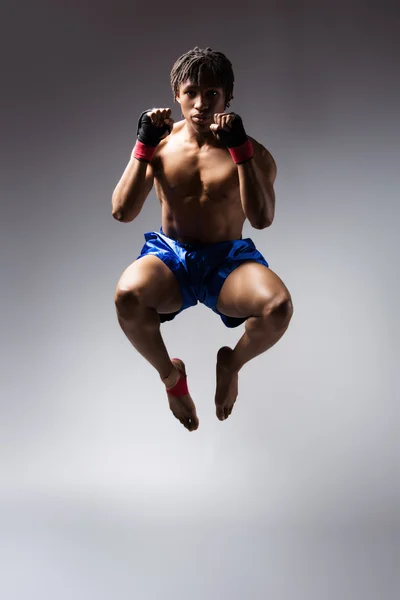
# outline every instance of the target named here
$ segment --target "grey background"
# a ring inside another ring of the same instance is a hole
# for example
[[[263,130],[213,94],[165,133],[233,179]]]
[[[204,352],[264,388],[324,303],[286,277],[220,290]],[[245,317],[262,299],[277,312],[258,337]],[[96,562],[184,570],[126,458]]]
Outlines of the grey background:
[[[1,284],[0,522],[1,596],[7,599],[219,599],[330,600],[398,598],[399,543],[398,340],[398,199],[399,143],[398,18],[395,3],[271,2],[234,5],[203,3],[53,2],[5,3],[2,37]],[[248,364],[240,374],[239,398],[231,417],[222,424],[214,417],[215,357],[219,346],[236,343],[244,328],[228,331],[211,311],[198,304],[161,328],[170,353],[185,360],[201,428],[190,435],[171,414],[157,374],[131,347],[117,323],[113,298],[119,276],[141,251],[144,232],[160,226],[159,205],[153,190],[136,221],[123,225],[111,218],[111,194],[130,156],[140,112],[151,105],[171,106],[176,120],[180,117],[169,88],[169,72],[176,58],[196,45],[223,51],[233,63],[236,79],[232,109],[242,116],[247,132],[270,149],[278,165],[276,218],[271,228],[261,231],[244,228],[293,294],[295,313],[287,334],[272,350]]]

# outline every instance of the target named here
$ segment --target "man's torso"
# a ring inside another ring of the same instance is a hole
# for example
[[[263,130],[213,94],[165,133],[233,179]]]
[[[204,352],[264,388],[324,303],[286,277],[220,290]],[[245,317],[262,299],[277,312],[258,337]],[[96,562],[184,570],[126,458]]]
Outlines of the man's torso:
[[[238,170],[227,149],[206,144],[200,148],[194,143],[186,139],[184,128],[185,120],[176,124],[171,134],[160,144],[152,163],[155,180],[155,188],[162,207],[162,228],[167,235],[184,243],[200,242],[213,243],[240,238],[245,218],[240,198]]]

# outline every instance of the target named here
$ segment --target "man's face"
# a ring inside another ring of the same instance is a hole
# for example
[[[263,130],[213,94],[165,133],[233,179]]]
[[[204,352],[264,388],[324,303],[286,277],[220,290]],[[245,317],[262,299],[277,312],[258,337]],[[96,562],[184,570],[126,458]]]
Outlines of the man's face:
[[[180,103],[183,116],[195,129],[200,131],[209,130],[209,126],[214,122],[214,113],[225,113],[225,94],[223,88],[216,86],[214,82],[209,78],[202,78],[199,85],[189,80],[180,84],[176,100]]]

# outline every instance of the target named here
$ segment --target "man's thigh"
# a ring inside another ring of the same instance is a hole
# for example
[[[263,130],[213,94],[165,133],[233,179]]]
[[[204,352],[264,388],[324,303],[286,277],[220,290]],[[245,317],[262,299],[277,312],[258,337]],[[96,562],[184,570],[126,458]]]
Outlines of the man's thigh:
[[[180,310],[183,302],[181,291],[177,279],[169,267],[159,258],[153,255],[146,255],[133,262],[123,273],[118,282],[115,298],[117,302],[122,297],[126,297],[133,296],[146,306],[156,309],[160,313],[172,313]]]
[[[250,316],[257,316],[263,314],[267,308],[271,308],[291,299],[289,291],[281,280],[270,268],[258,263],[250,261],[246,261],[241,264],[233,271],[228,276],[221,289],[217,302],[217,309],[223,314],[230,317],[242,318]]]

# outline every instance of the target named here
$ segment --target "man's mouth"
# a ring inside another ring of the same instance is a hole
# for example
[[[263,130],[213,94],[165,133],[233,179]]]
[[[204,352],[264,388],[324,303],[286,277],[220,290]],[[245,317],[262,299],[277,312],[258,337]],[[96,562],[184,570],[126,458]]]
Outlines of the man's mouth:
[[[192,118],[197,121],[202,123],[210,119],[210,115],[205,113],[199,113],[195,115]]]

